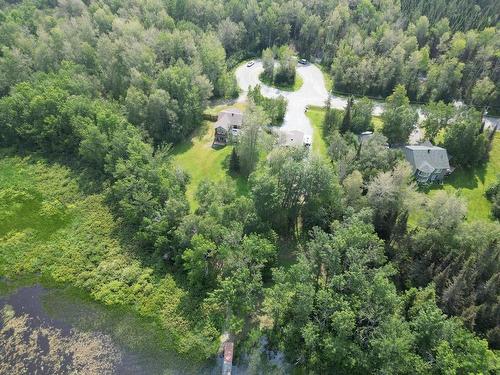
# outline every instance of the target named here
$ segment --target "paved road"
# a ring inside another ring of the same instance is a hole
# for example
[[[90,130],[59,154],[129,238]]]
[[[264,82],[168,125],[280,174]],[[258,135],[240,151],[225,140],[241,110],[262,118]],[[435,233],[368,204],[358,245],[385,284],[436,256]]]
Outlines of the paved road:
[[[317,66],[310,64],[304,65],[298,64],[297,68],[297,72],[303,80],[303,84],[299,90],[294,92],[289,92],[270,87],[264,84],[259,80],[259,76],[263,71],[262,61],[257,60],[251,68],[244,65],[240,66],[236,71],[236,75],[237,81],[242,92],[237,101],[242,102],[247,100],[248,87],[253,87],[260,83],[261,87],[261,93],[266,97],[275,98],[281,95],[287,99],[288,105],[283,124],[280,129],[284,131],[296,130],[301,131],[312,139],[312,128],[309,120],[305,114],[305,109],[307,105],[324,106],[328,96],[324,80],[323,74]],[[331,108],[344,109],[347,103],[347,99],[335,96],[331,96]],[[384,109],[381,105],[376,104],[373,111],[374,115],[380,115]]]
[[[246,100],[247,96],[248,87],[253,87],[260,83],[262,93],[265,97],[274,98],[282,94],[287,99],[288,103],[287,110],[281,130],[286,131],[296,130],[301,131],[306,135],[312,136],[312,128],[309,120],[305,114],[305,109],[307,105],[323,106],[328,96],[324,81],[323,74],[319,68],[311,64],[305,65],[298,64],[297,68],[297,72],[303,80],[303,84],[300,89],[294,92],[289,92],[270,87],[260,82],[259,76],[263,69],[261,61],[256,61],[255,65],[248,67],[245,65],[240,66],[236,71],[236,76],[239,86],[242,90],[242,93],[238,99],[239,102]]]
[[[485,121],[485,126],[490,129],[494,129],[496,127],[497,130],[495,131],[500,132],[500,117],[492,117],[486,116],[484,117]]]
[[[281,129],[285,131],[298,130],[312,137],[312,128],[309,120],[305,114],[305,107],[308,105],[323,106],[328,97],[322,72],[317,66],[311,64],[303,65],[298,64],[297,69],[297,73],[303,78],[303,85],[298,91],[292,92],[283,91],[265,85],[259,80],[259,76],[263,69],[261,61],[257,60],[253,66],[249,67],[242,65],[236,70],[236,75],[237,81],[242,92],[237,101],[240,102],[246,101],[248,88],[260,84],[262,93],[265,97],[274,98],[282,94],[287,99],[288,105],[283,124]],[[347,103],[346,99],[341,97],[331,96],[331,108],[344,109]],[[423,135],[421,130],[418,126],[410,137],[410,143],[417,143],[421,140]],[[485,117],[486,125],[491,128],[498,123],[498,129],[500,132],[500,118]],[[380,116],[383,111],[383,104],[374,104],[373,115]],[[423,121],[425,117],[419,107],[419,122]]]

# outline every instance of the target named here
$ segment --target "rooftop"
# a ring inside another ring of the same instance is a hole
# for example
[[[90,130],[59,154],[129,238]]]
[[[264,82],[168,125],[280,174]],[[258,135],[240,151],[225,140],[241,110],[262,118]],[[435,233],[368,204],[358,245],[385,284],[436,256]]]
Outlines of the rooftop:
[[[305,145],[304,144],[304,134],[303,132],[294,130],[295,131],[281,131],[279,135],[279,144],[282,146],[293,146],[297,147]]]
[[[218,114],[218,118],[215,127],[222,127],[227,130],[228,130],[234,125],[241,127],[243,120],[243,113],[239,110],[235,108],[231,108],[222,111]]]
[[[405,156],[407,160],[412,166],[414,170],[419,170],[430,174],[433,170],[440,169],[450,169],[449,161],[446,149],[431,145],[413,145],[405,147]]]

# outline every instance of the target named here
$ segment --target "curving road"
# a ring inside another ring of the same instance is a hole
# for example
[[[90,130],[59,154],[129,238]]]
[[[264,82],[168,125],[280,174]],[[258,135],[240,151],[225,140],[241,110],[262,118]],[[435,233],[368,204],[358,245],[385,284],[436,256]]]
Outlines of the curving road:
[[[259,76],[263,71],[262,61],[256,60],[254,66],[250,67],[242,64],[235,72],[238,84],[242,92],[237,101],[242,102],[246,101],[247,97],[248,88],[261,84],[261,92],[265,97],[274,98],[280,95],[284,96],[288,102],[287,110],[283,124],[279,129],[283,131],[289,131],[296,130],[302,132],[312,140],[312,127],[308,118],[305,114],[305,109],[307,105],[320,106],[324,106],[328,96],[328,92],[325,85],[323,74],[317,66],[310,64],[305,65],[297,64],[297,72],[303,80],[303,84],[300,89],[294,92],[283,91],[266,85],[260,81]],[[346,99],[339,97],[331,96],[331,108],[344,109],[347,103]],[[383,109],[381,105],[377,104],[374,107],[374,115],[380,115]]]
[[[294,130],[301,131],[312,140],[312,127],[308,118],[305,114],[305,109],[307,105],[324,106],[328,96],[324,80],[323,74],[317,66],[310,64],[304,65],[298,64],[297,68],[297,72],[303,80],[303,84],[299,90],[294,92],[289,92],[270,87],[264,84],[259,80],[259,76],[263,69],[262,62],[257,59],[252,67],[247,67],[245,63],[236,70],[236,78],[239,86],[242,91],[237,101],[242,102],[246,101],[247,97],[248,88],[261,84],[261,92],[265,97],[274,98],[282,94],[287,99],[288,105],[283,124],[280,129],[284,131],[290,131]],[[346,99],[339,97],[331,96],[331,108],[344,109],[347,103]],[[410,137],[410,144],[418,143],[422,138],[422,131],[418,126]],[[485,117],[486,127],[493,127],[497,124],[500,132],[500,119],[492,117]],[[383,111],[383,104],[374,104],[373,115],[380,116]],[[418,107],[419,119],[419,123],[426,118]]]
[[[272,98],[282,95],[287,99],[288,105],[283,124],[280,129],[284,131],[290,131],[294,130],[301,131],[306,135],[312,136],[312,128],[309,120],[305,114],[305,109],[307,105],[323,106],[328,97],[328,93],[326,89],[322,72],[318,67],[310,64],[297,66],[297,72],[303,80],[303,84],[299,90],[292,92],[283,91],[265,85],[259,80],[259,76],[263,69],[261,61],[256,61],[252,68],[245,65],[240,66],[236,71],[236,77],[242,92],[237,102],[245,101],[247,97],[248,88],[260,84],[262,94],[267,97]]]

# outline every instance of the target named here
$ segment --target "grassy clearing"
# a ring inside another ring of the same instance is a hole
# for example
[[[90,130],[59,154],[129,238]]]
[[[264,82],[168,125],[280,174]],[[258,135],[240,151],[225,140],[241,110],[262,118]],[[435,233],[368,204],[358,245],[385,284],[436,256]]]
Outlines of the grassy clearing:
[[[228,146],[221,148],[212,148],[213,136],[213,123],[205,121],[201,127],[197,129],[190,139],[174,147],[172,151],[173,157],[173,163],[187,172],[190,176],[190,182],[187,189],[187,195],[190,205],[193,210],[197,208],[198,204],[196,200],[196,192],[199,185],[203,180],[217,181],[221,181],[228,178],[233,182],[238,194],[244,195],[248,193],[249,188],[246,180],[239,176],[232,176],[229,172],[229,160],[233,146]]]
[[[433,194],[439,190],[444,190],[449,193],[456,194],[466,200],[468,205],[467,218],[469,220],[486,219],[484,220],[492,219],[491,214],[491,204],[484,195],[487,189],[495,180],[497,175],[500,174],[500,136],[498,133],[493,142],[493,146],[490,154],[489,161],[484,165],[474,169],[468,170],[455,170],[450,176],[445,179],[445,183],[440,186],[434,186],[429,190],[429,194]]]
[[[307,115],[311,122],[313,129],[313,151],[317,153],[326,157],[327,155],[328,147],[326,142],[324,138],[323,127],[323,122],[325,114],[325,109],[321,107],[310,106],[307,112]],[[383,125],[382,119],[378,116],[373,116],[372,121],[373,126],[375,131],[381,132]]]
[[[315,65],[322,71],[324,80],[325,82],[325,86],[327,90],[327,92],[331,92],[333,88],[333,80],[328,68],[322,65],[316,64]]]
[[[35,159],[5,156],[0,158],[0,276],[15,280],[26,275],[36,275],[56,282],[74,286],[84,291],[95,300],[106,305],[126,308],[146,319],[151,319],[166,336],[158,344],[162,348],[188,354],[195,361],[213,355],[217,349],[218,333],[196,328],[201,323],[188,292],[181,288],[170,274],[165,274],[160,259],[157,264],[150,254],[145,257],[142,251],[133,245],[126,245],[121,241],[123,229],[113,216],[105,203],[105,198],[102,194],[84,195],[79,188],[79,176],[64,166]]]
[[[262,73],[261,73],[259,77],[260,81],[266,85],[272,87],[279,89],[283,91],[287,91],[291,92],[299,90],[303,84],[303,80],[301,76],[299,74],[295,74],[295,79],[293,85],[291,84],[277,84],[269,79]]]
[[[323,122],[325,114],[325,109],[318,107],[309,107],[309,108],[306,114],[310,121],[313,129],[313,144],[312,142],[313,152],[328,158],[328,147],[326,142],[324,138],[323,127]]]
[[[375,132],[380,132],[381,134],[383,127],[383,122],[381,116],[372,116],[372,124]]]
[[[227,101],[227,103],[220,104],[209,107],[204,111],[204,114],[212,116],[216,116],[220,111],[230,108],[236,108],[242,111],[246,110],[247,104],[248,103],[232,103],[232,101]]]

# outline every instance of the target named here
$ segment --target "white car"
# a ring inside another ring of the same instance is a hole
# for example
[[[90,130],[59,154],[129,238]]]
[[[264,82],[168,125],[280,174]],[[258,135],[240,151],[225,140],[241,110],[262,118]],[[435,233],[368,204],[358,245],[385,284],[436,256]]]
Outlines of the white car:
[[[307,64],[307,60],[305,59],[299,59],[298,62],[303,65],[306,65]]]
[[[305,147],[307,147],[307,148],[311,146],[312,142],[312,140],[311,136],[307,135],[306,135],[303,142]]]
[[[247,67],[251,67],[256,63],[254,61],[250,61],[246,64]]]

